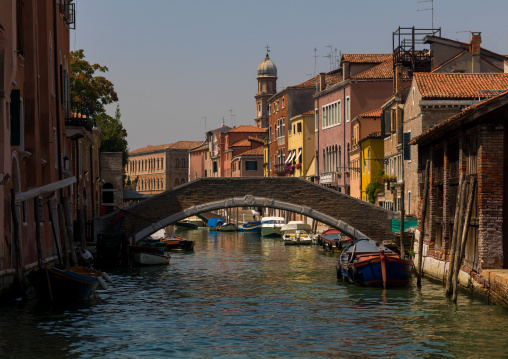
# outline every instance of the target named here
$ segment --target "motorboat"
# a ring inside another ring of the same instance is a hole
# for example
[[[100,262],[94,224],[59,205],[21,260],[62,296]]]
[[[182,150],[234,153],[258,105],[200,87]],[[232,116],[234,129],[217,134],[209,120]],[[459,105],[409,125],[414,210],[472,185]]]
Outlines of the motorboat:
[[[313,236],[308,233],[307,231],[303,230],[295,230],[289,229],[291,230],[286,230],[284,236],[283,235],[284,244],[287,245],[310,245],[314,244],[314,240]]]
[[[397,287],[408,285],[412,263],[411,261],[401,258],[398,254],[386,247],[371,239],[365,238],[355,240],[351,243],[342,251],[337,268],[337,277],[342,278],[346,281],[355,284],[366,286]]]
[[[311,231],[311,225],[307,224],[302,221],[290,221],[290,222],[282,226],[280,232],[283,238],[286,231],[291,231],[302,230],[308,233],[312,232]]]
[[[188,251],[192,251],[194,247],[194,241],[190,240],[180,237],[172,235],[169,235],[162,239],[161,238],[161,242],[165,244],[167,250],[175,250]]]
[[[250,233],[256,233],[260,234],[261,232],[261,221],[251,221],[247,223],[240,226],[239,225],[239,229],[241,232]]]
[[[164,247],[136,246],[129,246],[129,250],[132,256],[133,262],[139,265],[145,266],[160,265],[165,265],[169,264],[170,259],[169,255],[164,254]]]
[[[281,235],[281,230],[282,226],[286,223],[283,217],[263,217],[261,221],[261,232],[262,236],[269,236],[280,237]]]

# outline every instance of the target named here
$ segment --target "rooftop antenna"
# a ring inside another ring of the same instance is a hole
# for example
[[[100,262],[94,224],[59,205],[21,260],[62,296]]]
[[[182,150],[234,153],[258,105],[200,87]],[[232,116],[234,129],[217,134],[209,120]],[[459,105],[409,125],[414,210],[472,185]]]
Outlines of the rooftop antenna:
[[[315,77],[316,75],[316,68],[317,56],[318,58],[317,53],[317,48],[314,48],[314,74],[313,76]]]
[[[419,11],[431,11],[432,15],[432,29],[434,29],[434,15],[433,0],[421,0],[423,1],[418,1],[418,3],[431,3],[431,7],[429,8],[416,10]]]
[[[325,47],[330,48],[330,51],[329,56],[325,56],[325,57],[329,57],[330,59],[330,73],[332,70],[332,65],[334,61],[333,56],[332,45],[328,45]]]
[[[234,120],[235,115],[233,115],[233,110],[231,109],[229,110],[230,114],[231,122],[235,127],[236,125],[236,124]]]

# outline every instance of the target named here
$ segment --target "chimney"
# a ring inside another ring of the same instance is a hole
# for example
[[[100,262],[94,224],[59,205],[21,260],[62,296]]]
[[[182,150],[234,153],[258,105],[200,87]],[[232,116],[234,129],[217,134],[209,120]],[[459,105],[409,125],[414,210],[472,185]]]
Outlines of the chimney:
[[[320,86],[319,90],[322,91],[326,89],[326,82],[325,73],[321,73],[319,74],[320,78]]]
[[[347,61],[342,61],[343,75],[343,80],[345,80],[350,77],[350,63]]]
[[[402,64],[396,64],[395,66],[393,79],[394,83],[394,85],[393,92],[395,96],[400,97],[403,85],[403,69]]]
[[[472,35],[470,45],[470,50],[472,57],[472,65],[471,72],[474,73],[478,73],[481,71],[480,64],[480,52],[481,48],[480,46],[482,41],[481,38],[481,32],[473,32],[471,33]]]

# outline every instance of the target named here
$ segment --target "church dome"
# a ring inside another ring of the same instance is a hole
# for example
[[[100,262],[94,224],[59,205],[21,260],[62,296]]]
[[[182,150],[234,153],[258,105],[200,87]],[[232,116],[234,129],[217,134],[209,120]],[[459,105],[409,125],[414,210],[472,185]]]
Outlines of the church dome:
[[[268,52],[265,58],[260,64],[257,71],[258,75],[256,76],[261,77],[277,77],[277,69],[275,65],[271,60],[269,57]]]

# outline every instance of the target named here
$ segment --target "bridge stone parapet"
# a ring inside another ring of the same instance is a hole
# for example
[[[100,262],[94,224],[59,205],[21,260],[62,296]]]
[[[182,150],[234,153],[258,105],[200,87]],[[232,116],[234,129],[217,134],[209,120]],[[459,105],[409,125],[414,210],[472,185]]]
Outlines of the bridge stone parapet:
[[[299,178],[291,177],[253,177],[251,178],[202,178],[185,184],[100,218],[95,225],[99,232],[111,232],[115,228],[138,240],[164,227],[190,216],[223,208],[246,207],[262,207],[275,208],[299,213],[341,230],[350,236],[371,238],[379,241],[392,239],[391,228],[391,219],[394,213],[374,205]]]

